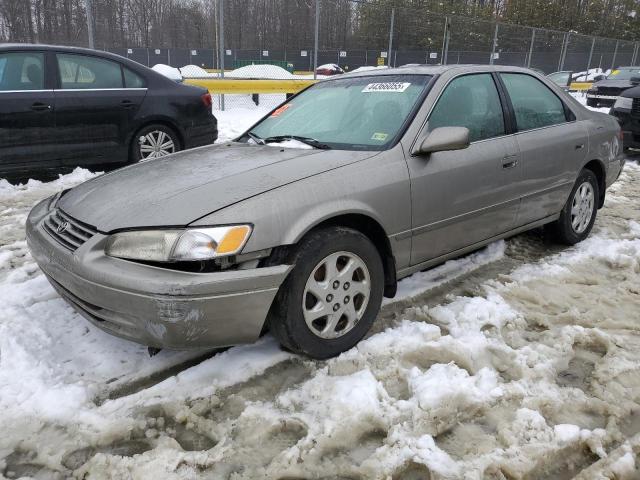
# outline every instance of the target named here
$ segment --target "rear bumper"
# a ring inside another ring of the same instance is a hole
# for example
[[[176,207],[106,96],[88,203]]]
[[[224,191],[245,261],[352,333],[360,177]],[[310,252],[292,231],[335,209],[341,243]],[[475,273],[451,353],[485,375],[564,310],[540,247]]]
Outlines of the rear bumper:
[[[194,125],[189,128],[185,136],[185,149],[197,147],[212,144],[218,139],[217,120],[212,114],[210,118],[203,122]]]
[[[105,235],[97,233],[73,253],[62,245],[39,226],[47,213],[46,201],[34,207],[27,221],[27,240],[33,256],[53,286],[63,298],[94,325],[112,334],[150,346],[175,349],[228,346],[255,341],[259,337],[273,299],[291,267],[286,265],[272,267],[209,273],[193,273],[169,270],[109,257],[104,254]]]
[[[618,119],[623,133],[623,144],[624,148],[640,148],[640,116],[632,116],[629,109],[625,109],[613,108],[610,113]]]

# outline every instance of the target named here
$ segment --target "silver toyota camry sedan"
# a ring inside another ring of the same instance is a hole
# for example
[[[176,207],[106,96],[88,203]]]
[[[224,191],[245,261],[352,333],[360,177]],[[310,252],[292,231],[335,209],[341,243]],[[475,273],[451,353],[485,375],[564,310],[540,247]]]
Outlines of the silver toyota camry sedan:
[[[37,204],[28,216],[27,233],[31,252],[57,292],[93,324],[113,334],[157,348],[217,347],[252,342],[269,329],[285,348],[317,358],[328,358],[354,346],[367,332],[378,314],[383,296],[394,297],[398,280],[504,237],[545,225],[561,243],[574,244],[588,236],[609,186],[617,179],[624,164],[620,128],[614,117],[586,110],[549,80],[528,69],[492,66],[418,66],[340,76],[314,85],[275,109],[235,141],[186,151],[125,168],[94,179]]]

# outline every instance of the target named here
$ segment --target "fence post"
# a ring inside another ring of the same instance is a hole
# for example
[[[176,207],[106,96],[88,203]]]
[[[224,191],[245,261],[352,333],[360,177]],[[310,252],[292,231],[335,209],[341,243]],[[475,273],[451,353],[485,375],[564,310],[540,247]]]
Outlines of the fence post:
[[[391,53],[393,41],[394,26],[395,16],[395,8],[392,8],[391,11],[390,25],[389,38],[387,54],[387,63],[388,67],[391,67]]]
[[[637,59],[638,52],[640,47],[640,43],[636,42],[634,47],[634,51],[632,60],[631,64],[635,66]]]
[[[588,61],[587,68],[587,76],[586,78],[588,79],[589,72],[592,60],[595,44],[596,39],[597,38],[593,37]]]
[[[529,53],[527,61],[527,68],[530,68],[533,51],[535,40],[536,29],[532,27],[532,33],[530,42],[530,46]]]
[[[611,69],[613,70],[615,66],[615,60],[616,60],[619,43],[619,40],[616,40],[616,43],[612,60]]]
[[[563,35],[563,39],[561,48],[559,60],[557,70],[560,71],[562,70],[563,61],[563,57],[564,51],[567,35],[565,32]]]
[[[87,20],[88,36],[88,40],[89,48],[94,49],[94,26],[92,6],[92,0],[85,0],[86,16]]]
[[[218,0],[219,4],[219,57],[220,77],[224,78],[224,38],[224,0]],[[225,101],[224,94],[220,94],[220,102],[221,110],[224,111],[225,109]]]
[[[319,23],[320,7],[319,0],[315,0],[315,22],[314,45],[314,59],[313,78],[316,79],[317,75],[316,71],[318,66],[318,45],[319,27]]]
[[[493,39],[492,45],[492,49],[490,59],[490,65],[494,65],[494,58],[495,52],[497,45],[497,41],[499,24],[500,23],[496,22]]]
[[[445,20],[443,38],[443,44],[441,56],[441,63],[446,66],[448,59],[449,35],[449,25],[448,16],[445,16]]]

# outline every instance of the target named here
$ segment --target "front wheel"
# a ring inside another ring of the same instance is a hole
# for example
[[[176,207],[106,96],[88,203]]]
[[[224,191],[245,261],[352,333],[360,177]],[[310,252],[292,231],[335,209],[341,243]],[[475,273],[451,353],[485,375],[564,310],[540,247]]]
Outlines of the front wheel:
[[[269,328],[283,346],[297,353],[303,353],[313,358],[322,359],[332,357],[354,346],[369,330],[380,309],[384,285],[384,272],[381,258],[374,244],[362,233],[348,228],[336,227],[313,232],[300,242],[289,260],[295,266],[279,290],[269,315]]]
[[[177,134],[170,128],[160,124],[155,124],[142,128],[133,138],[131,144],[131,149],[132,157],[134,162],[139,162],[161,157],[174,153],[180,150],[180,144]]]
[[[554,234],[559,242],[569,245],[573,245],[587,238],[594,224],[597,213],[597,204],[599,196],[599,188],[597,178],[593,172],[585,169],[581,171],[569,197],[567,202],[564,207],[558,220],[551,225]]]

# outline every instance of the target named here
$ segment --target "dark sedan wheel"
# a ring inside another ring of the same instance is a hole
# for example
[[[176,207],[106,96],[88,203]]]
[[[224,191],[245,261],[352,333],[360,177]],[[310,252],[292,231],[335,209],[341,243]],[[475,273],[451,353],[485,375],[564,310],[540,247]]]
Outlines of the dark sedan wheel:
[[[589,234],[596,219],[599,194],[599,189],[597,179],[594,173],[589,170],[582,170],[562,211],[560,217],[552,226],[553,231],[557,239],[563,244],[573,245],[585,239]]]
[[[135,161],[144,161],[165,156],[180,150],[180,144],[177,136],[173,130],[163,125],[149,125],[138,132],[133,139],[132,144],[132,153]]]
[[[281,344],[290,350],[320,359],[332,357],[354,346],[369,330],[379,311],[383,295],[384,275],[382,261],[376,248],[366,236],[357,231],[347,228],[336,227],[317,231],[304,238],[288,261],[296,265],[278,292],[269,316],[269,327]]]

